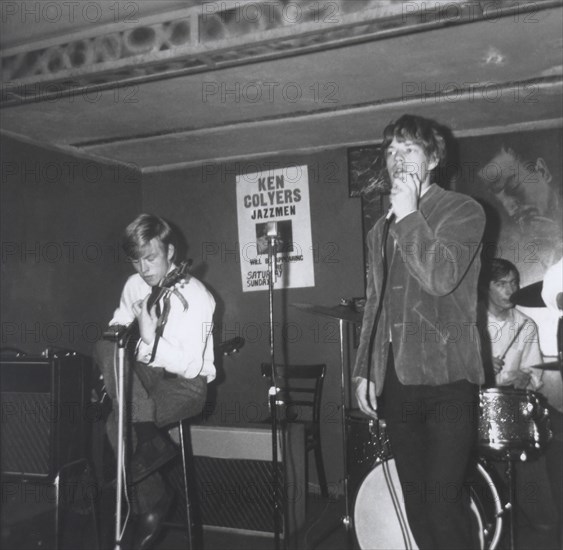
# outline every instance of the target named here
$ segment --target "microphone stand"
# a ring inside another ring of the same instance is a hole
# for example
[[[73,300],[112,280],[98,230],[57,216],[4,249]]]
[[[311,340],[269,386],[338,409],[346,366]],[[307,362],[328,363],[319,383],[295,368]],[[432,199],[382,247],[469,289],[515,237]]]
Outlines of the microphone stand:
[[[121,550],[122,524],[122,507],[123,485],[124,457],[124,435],[125,413],[124,387],[125,385],[125,355],[128,342],[136,328],[136,323],[133,323],[127,327],[117,326],[105,332],[103,336],[106,339],[115,341],[118,349],[117,384],[118,418],[117,453],[116,492],[116,505],[115,528],[114,534],[115,540],[114,550]]]
[[[280,479],[278,467],[278,442],[279,440],[281,456],[283,457],[283,419],[278,414],[278,405],[282,405],[283,402],[277,381],[275,363],[274,318],[274,306],[273,299],[276,253],[277,223],[274,222],[272,228],[268,230],[269,287],[269,310],[270,332],[271,378],[272,385],[269,390],[269,404],[271,413],[272,431],[272,480],[273,488],[272,492],[273,502],[274,537],[275,547],[276,550],[280,549],[280,537],[283,526],[284,513],[283,506],[280,506],[278,486]],[[278,441],[278,431],[282,435]]]
[[[117,339],[118,351],[118,374],[117,379],[118,388],[117,392],[118,404],[118,430],[117,453],[117,475],[116,498],[115,538],[115,550],[121,550],[121,534],[122,521],[121,517],[122,507],[123,478],[124,458],[124,424],[125,420],[124,409],[125,355],[126,339],[122,337]]]

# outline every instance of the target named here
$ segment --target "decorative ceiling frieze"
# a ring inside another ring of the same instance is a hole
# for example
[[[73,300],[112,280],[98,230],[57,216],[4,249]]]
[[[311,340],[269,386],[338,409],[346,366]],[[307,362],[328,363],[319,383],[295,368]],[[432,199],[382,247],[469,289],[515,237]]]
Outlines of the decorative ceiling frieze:
[[[84,91],[118,86],[122,84],[166,78],[329,48],[365,40],[372,40],[403,32],[416,32],[432,26],[458,24],[515,13],[522,14],[533,12],[538,2],[517,2],[502,0],[484,2],[457,0],[427,2],[386,0],[240,0],[236,1],[205,2],[200,5],[128,21],[82,28],[72,33],[4,49],[1,54],[2,68],[2,85],[0,103],[2,107],[52,99]],[[548,0],[538,0],[543,5],[555,3]]]

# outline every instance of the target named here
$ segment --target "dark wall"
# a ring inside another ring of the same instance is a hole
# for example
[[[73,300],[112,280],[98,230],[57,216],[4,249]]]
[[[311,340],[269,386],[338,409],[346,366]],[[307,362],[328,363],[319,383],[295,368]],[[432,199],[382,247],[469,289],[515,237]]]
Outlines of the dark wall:
[[[315,287],[275,291],[274,296],[276,359],[297,363],[326,362],[328,370],[324,393],[323,416],[324,455],[326,459],[329,481],[334,482],[341,478],[342,443],[340,425],[341,380],[339,320],[312,314],[292,307],[295,302],[336,307],[342,297],[364,296],[362,227],[360,199],[348,198],[348,184],[346,151],[342,149],[308,156],[274,157],[263,161],[241,162],[228,165],[207,165],[197,168],[143,176],[143,208],[163,216],[178,225],[188,242],[187,256],[193,260],[193,272],[208,285],[217,299],[216,342],[238,336],[245,337],[246,344],[238,355],[218,359],[219,367],[218,379],[210,388],[214,404],[209,411],[208,422],[216,424],[245,424],[267,418],[267,384],[260,374],[260,363],[270,361],[268,291],[243,293],[237,245],[238,236],[235,174],[291,165],[308,165],[313,246],[315,250]]]
[[[89,354],[93,343],[100,335],[115,308],[124,279],[129,270],[119,251],[118,242],[124,223],[139,212],[141,202],[140,175],[127,169],[103,166],[94,162],[75,158],[3,138],[2,142],[1,213],[2,250],[1,267],[1,308],[2,347],[17,347],[29,353],[37,353],[49,346],[76,350]]]
[[[235,175],[241,172],[305,163],[309,169],[312,238],[315,251],[315,287],[274,292],[276,359],[302,363],[325,362],[328,368],[323,404],[323,444],[329,482],[336,483],[342,479],[342,435],[340,427],[341,379],[339,320],[305,312],[292,306],[295,302],[335,307],[341,299],[364,295],[361,205],[359,199],[349,198],[346,153],[345,149],[306,156],[276,157],[260,163],[235,163],[146,175],[141,179],[135,173],[82,160],[4,139],[2,143],[1,221],[2,235],[2,347],[13,346],[35,354],[50,346],[72,349],[88,354],[116,307],[124,280],[131,271],[117,246],[123,227],[141,211],[155,212],[175,223],[187,240],[187,256],[193,260],[193,272],[207,284],[217,299],[216,343],[239,335],[246,339],[244,348],[232,357],[217,357],[218,379],[210,387],[210,401],[206,421],[213,424],[244,425],[267,418],[267,383],[260,375],[260,363],[270,361],[268,292],[243,293],[238,259]],[[345,355],[353,357],[353,349],[347,350],[352,339],[345,336]],[[315,481],[314,466],[310,478]]]

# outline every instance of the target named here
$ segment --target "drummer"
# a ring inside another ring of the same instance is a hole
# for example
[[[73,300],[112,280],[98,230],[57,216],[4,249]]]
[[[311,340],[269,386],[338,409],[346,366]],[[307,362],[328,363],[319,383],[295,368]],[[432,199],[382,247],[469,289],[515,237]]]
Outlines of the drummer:
[[[478,310],[478,318],[480,326],[484,368],[488,386],[511,387],[536,391],[542,386],[542,371],[531,367],[542,363],[542,355],[540,350],[537,325],[533,320],[515,308],[510,298],[519,288],[519,273],[515,265],[506,259],[495,258],[483,264],[480,277],[480,285],[481,299]]]
[[[542,355],[540,350],[537,325],[533,320],[515,308],[510,298],[519,288],[519,273],[515,265],[505,259],[495,258],[483,264],[480,283],[481,297],[478,310],[481,327],[481,339],[485,372],[490,386],[503,387],[536,391],[542,386],[542,371],[531,367],[542,363]],[[545,454],[530,461],[516,463],[516,496],[520,522],[526,521],[533,529],[556,529],[557,519],[550,483],[547,474]],[[505,464],[497,463],[497,471],[502,478],[505,474]]]

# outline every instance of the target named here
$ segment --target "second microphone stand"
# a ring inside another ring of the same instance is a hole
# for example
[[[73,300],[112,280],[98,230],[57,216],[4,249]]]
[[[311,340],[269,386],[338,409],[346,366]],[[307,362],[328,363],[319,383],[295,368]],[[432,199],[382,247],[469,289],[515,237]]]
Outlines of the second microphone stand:
[[[276,252],[277,228],[275,227],[268,231],[269,289],[270,356],[271,360],[271,386],[269,390],[269,403],[271,415],[272,443],[272,488],[275,550],[280,549],[280,539],[284,524],[284,507],[281,502],[283,495],[283,486],[280,487],[280,477],[278,461],[278,443],[280,447],[279,451],[282,458],[282,469],[284,464],[284,417],[277,408],[283,404],[283,399],[277,379],[276,371],[274,325],[274,304],[273,295],[276,270]],[[281,437],[277,438],[279,433]]]

